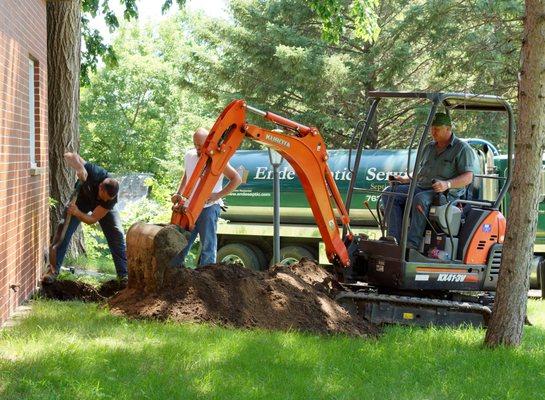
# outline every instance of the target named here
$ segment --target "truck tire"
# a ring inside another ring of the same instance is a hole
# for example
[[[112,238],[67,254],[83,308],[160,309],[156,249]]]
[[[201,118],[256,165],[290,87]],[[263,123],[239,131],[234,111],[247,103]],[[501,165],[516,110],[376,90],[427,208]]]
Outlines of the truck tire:
[[[280,249],[280,264],[289,266],[298,263],[302,257],[312,260],[315,259],[311,252],[304,247],[298,246],[287,246]],[[274,259],[271,259],[271,266],[274,262]]]
[[[544,301],[545,299],[545,260],[542,260],[539,265],[538,272],[538,274],[541,292],[541,297]]]
[[[314,260],[318,260],[318,256],[319,257],[317,248],[315,248],[315,246],[308,245],[304,245],[304,248],[308,250],[311,255],[310,259]],[[310,257],[306,257],[308,258]]]
[[[244,243],[253,250],[257,257],[258,261],[258,266],[259,266],[258,270],[264,270],[268,268],[267,259],[264,252],[256,245],[252,243]]]
[[[254,270],[260,270],[260,263],[258,257],[252,248],[245,244],[231,243],[220,248],[217,253],[217,262],[225,264],[239,264],[247,268]]]

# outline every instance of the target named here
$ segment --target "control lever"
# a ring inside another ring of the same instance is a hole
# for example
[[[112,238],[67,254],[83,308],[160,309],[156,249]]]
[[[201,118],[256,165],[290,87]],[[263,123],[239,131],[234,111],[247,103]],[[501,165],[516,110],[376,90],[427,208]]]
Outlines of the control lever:
[[[384,236],[384,229],[382,225],[376,216],[373,212],[369,205],[369,203],[366,199],[363,204],[368,210],[377,223],[377,224],[381,230],[382,236]]]
[[[436,236],[439,236],[438,232],[435,229],[433,225],[426,215],[421,205],[419,204],[415,206],[417,207],[415,208],[419,211],[418,212],[422,214],[434,232]]]
[[[445,193],[448,192],[448,188],[445,192],[441,192],[435,193],[434,197],[432,201],[432,205],[437,206],[441,206],[447,204],[447,199]],[[436,183],[437,181],[436,179],[432,179],[431,184],[432,182],[432,185]]]

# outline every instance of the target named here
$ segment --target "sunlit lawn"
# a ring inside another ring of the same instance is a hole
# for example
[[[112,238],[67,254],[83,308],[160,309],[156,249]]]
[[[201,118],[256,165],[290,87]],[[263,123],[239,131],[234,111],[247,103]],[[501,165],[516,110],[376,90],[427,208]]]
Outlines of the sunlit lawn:
[[[132,321],[114,317],[95,304],[67,303],[40,300],[33,303],[33,313],[18,326],[0,331],[0,399],[175,399],[205,398],[222,399],[539,399],[545,392],[545,302],[530,301],[530,318],[535,325],[525,328],[524,344],[519,348],[491,350],[482,347],[484,331],[473,329],[414,329],[391,327],[377,340],[339,336],[324,336],[287,332],[248,331],[203,325]]]

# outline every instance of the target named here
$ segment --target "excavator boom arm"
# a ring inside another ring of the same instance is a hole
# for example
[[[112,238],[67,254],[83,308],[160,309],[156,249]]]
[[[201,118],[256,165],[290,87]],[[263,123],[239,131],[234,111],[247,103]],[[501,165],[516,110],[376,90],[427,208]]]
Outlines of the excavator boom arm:
[[[335,265],[349,266],[348,252],[342,238],[332,203],[333,199],[342,224],[349,226],[349,217],[327,163],[328,157],[325,144],[322,137],[316,128],[308,127],[269,112],[264,112],[249,106],[242,100],[235,100],[226,107],[212,128],[201,150],[201,154],[195,170],[185,185],[180,202],[174,207],[171,222],[187,230],[192,230],[199,215],[228,162],[245,138],[256,141],[277,151],[290,163],[300,180],[325,245],[327,257]],[[259,114],[268,120],[295,132],[294,136],[266,129],[246,123],[246,110]]]

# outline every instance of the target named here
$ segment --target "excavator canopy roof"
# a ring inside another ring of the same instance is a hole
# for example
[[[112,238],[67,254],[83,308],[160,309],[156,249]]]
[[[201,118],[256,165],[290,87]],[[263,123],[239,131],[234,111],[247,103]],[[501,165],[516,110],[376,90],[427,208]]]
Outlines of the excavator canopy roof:
[[[433,102],[437,101],[444,104],[446,108],[451,109],[473,110],[490,111],[510,111],[510,106],[506,100],[499,96],[464,93],[434,92],[408,92],[386,91],[372,91],[367,95],[371,98],[396,98],[427,99]]]

